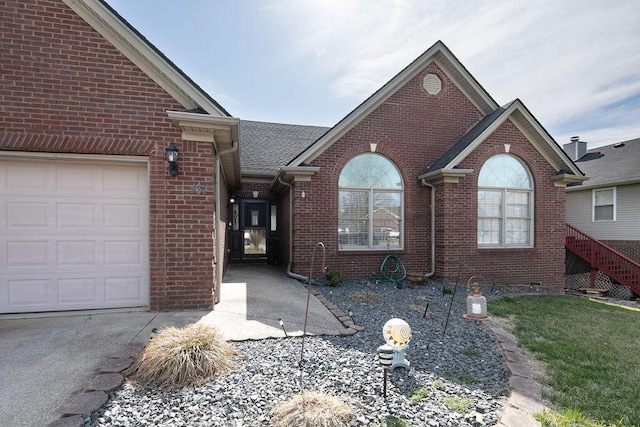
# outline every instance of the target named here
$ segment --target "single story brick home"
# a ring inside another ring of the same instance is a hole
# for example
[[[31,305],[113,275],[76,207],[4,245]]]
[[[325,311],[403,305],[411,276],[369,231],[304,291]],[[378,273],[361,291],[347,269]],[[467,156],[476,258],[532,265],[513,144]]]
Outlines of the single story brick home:
[[[409,271],[454,281],[463,265],[465,279],[472,274],[503,283],[538,283],[551,288],[562,288],[564,271],[565,185],[585,180],[585,176],[519,99],[500,107],[441,41],[435,44],[331,128],[244,121],[231,115],[102,0],[11,0],[0,3],[1,68],[0,113],[0,313],[143,307],[153,311],[213,307],[225,269],[232,262],[268,262],[284,266],[293,277],[309,274],[314,245],[324,243],[327,266],[350,278],[373,277],[386,254],[397,256]]]

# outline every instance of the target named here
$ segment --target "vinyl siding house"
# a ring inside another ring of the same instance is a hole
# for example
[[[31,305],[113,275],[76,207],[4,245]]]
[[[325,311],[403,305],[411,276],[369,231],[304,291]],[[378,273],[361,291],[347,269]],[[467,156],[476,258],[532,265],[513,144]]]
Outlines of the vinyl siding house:
[[[269,262],[298,277],[309,273],[314,244],[324,242],[327,266],[349,278],[376,277],[382,259],[389,253],[400,257],[407,270],[454,281],[461,268],[500,283],[537,283],[560,290],[564,285],[565,202],[567,184],[583,181],[586,177],[519,99],[500,107],[441,41],[436,43],[331,128],[245,121],[232,116],[102,0],[37,0],[30,2],[9,1],[0,3],[0,30],[3,58],[0,98],[0,313],[132,307],[160,310],[213,307],[228,263]],[[178,149],[177,174],[172,174],[166,156],[172,143]]]
[[[640,138],[587,150],[587,143],[574,138],[572,142],[564,146],[565,150],[576,159],[576,165],[590,178],[580,185],[567,186],[567,222],[625,255],[635,261],[640,263]]]

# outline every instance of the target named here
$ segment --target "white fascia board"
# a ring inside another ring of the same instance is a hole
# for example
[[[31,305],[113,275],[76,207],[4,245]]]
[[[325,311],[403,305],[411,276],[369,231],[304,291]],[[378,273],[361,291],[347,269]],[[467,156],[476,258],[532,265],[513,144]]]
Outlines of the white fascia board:
[[[446,58],[446,62],[441,59],[436,54],[434,60],[439,68],[443,70],[456,85],[474,105],[479,111],[486,115],[493,111],[499,106],[484,89],[457,59],[452,54],[449,50],[444,48],[436,52]],[[457,73],[462,77],[462,81],[453,74]],[[465,87],[464,83],[468,84],[469,88]]]
[[[433,61],[443,71],[481,112],[488,111],[488,106],[492,112],[497,106],[484,89],[477,84],[475,80],[441,42],[437,42],[398,74],[333,127],[314,144],[291,161],[288,165],[293,166],[311,162],[316,158],[337,140],[350,130],[377,108],[429,64]],[[455,70],[477,93],[477,97],[473,96],[459,84],[457,76],[451,75],[451,70]],[[488,105],[480,108],[478,103],[480,99]],[[437,58],[438,54],[442,54],[441,58]],[[448,65],[444,64],[445,59]]]
[[[535,131],[538,135],[552,150],[557,157],[557,159],[552,159],[548,154],[546,150],[541,149],[535,139],[536,138],[528,138],[549,164],[553,165],[559,170],[564,169],[563,166],[567,167],[572,174],[578,177],[584,177],[584,175],[574,163],[570,161],[567,161],[568,157],[566,153],[562,149],[548,134],[540,125],[537,121],[523,105],[519,99],[514,104],[514,111],[517,110],[524,118],[527,122]],[[516,120],[511,120],[514,125],[526,136],[530,133]],[[562,164],[557,164],[559,160]]]
[[[84,20],[161,87],[186,109],[201,107],[210,114],[220,116],[229,116],[221,110],[188,81],[171,65],[164,60],[161,56],[126,25],[109,11],[100,1],[92,0],[62,0]]]
[[[473,173],[474,169],[441,169],[418,176],[418,179],[424,183],[426,182],[434,184],[445,183],[459,183],[459,180]]]
[[[523,106],[520,100],[516,99],[504,112],[467,147],[447,165],[444,169],[451,169],[461,162],[477,148],[480,144],[503,124],[508,118],[521,133],[525,136],[548,163],[552,165],[558,170],[563,169],[563,166],[567,167],[574,176],[583,178],[583,174],[574,164],[561,160],[566,156],[560,147],[550,138],[546,132],[530,114],[527,109]],[[550,157],[546,150],[542,149],[539,144],[538,140],[517,121],[512,115],[517,110],[537,134],[554,152],[558,157],[554,159]]]
[[[211,129],[227,129],[234,126],[239,126],[240,119],[235,117],[223,116],[215,116],[203,114],[166,110],[167,114],[174,124],[184,126],[189,126],[206,128]]]

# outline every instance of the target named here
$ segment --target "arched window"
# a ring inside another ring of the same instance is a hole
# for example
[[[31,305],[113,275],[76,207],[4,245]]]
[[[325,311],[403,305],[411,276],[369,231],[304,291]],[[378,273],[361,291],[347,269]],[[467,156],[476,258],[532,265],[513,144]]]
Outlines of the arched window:
[[[364,153],[353,158],[344,166],[339,178],[339,206],[338,221],[339,249],[344,250],[391,249],[401,249],[403,244],[403,180],[397,168],[388,158],[376,153]]]
[[[480,171],[478,179],[478,224],[477,239],[479,247],[533,247],[533,183],[529,172],[523,163],[515,157],[507,154],[499,154],[488,159]]]

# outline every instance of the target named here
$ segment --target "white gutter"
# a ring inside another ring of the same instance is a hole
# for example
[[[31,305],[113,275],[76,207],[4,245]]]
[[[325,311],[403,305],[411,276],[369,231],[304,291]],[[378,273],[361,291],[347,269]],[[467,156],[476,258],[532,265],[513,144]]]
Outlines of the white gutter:
[[[431,198],[431,205],[430,209],[431,213],[431,271],[423,276],[426,278],[432,277],[435,273],[435,187],[431,184],[427,183],[423,178],[422,185],[430,188]]]
[[[221,233],[219,229],[221,221],[220,222],[221,214],[221,202],[220,198],[221,194],[221,167],[220,160],[221,156],[234,152],[238,149],[238,142],[233,140],[231,148],[218,152],[216,156],[215,175],[216,185],[215,192],[216,202],[215,213],[216,223],[217,221],[215,232],[216,239],[215,243],[216,251],[215,265],[216,287],[214,298],[214,303],[213,308],[215,308],[215,304],[220,303],[220,292],[222,280],[222,270],[224,259],[224,248],[222,248],[222,255],[220,252],[221,247],[220,245]],[[214,150],[217,148],[214,140],[213,144]]]
[[[293,253],[293,194],[292,185],[278,177],[278,181],[289,189],[289,215],[290,213],[289,222],[289,262],[287,268],[287,276],[295,279],[304,281],[309,282],[309,278],[305,276],[291,272]]]

